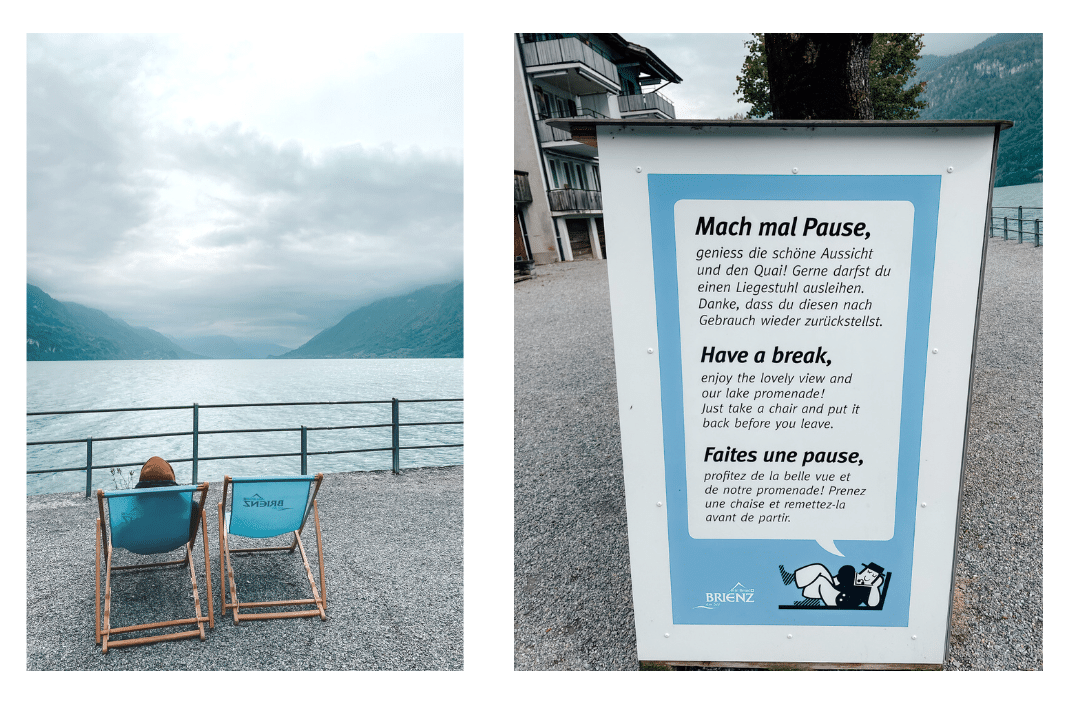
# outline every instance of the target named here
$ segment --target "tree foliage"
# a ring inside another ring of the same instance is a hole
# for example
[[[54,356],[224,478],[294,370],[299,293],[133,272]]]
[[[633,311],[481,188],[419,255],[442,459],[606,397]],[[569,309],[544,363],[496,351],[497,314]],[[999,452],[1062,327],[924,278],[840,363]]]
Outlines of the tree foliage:
[[[920,57],[923,47],[922,34],[875,34],[871,49],[870,68],[870,82],[875,118],[894,120],[917,119],[926,102],[918,99],[927,84],[914,81],[916,73],[916,62]]]
[[[913,82],[916,71],[916,62],[923,48],[922,34],[875,34],[871,45],[869,84],[875,119],[915,119],[919,117],[919,110],[926,107],[926,103],[918,99],[925,84]],[[736,96],[752,107],[746,114],[751,118],[772,118],[772,104],[764,37],[762,33],[755,33],[752,40],[745,42],[748,52],[737,80]]]

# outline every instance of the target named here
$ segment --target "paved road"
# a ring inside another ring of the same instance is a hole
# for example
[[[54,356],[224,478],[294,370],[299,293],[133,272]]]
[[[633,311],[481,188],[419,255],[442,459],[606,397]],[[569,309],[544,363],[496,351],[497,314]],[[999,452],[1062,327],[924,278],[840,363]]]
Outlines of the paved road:
[[[636,654],[606,262],[582,261],[539,267],[537,278],[515,284],[515,669],[638,670]],[[957,570],[957,586],[948,670],[1041,670],[1042,666],[1042,249],[994,239],[989,247],[981,314]]]

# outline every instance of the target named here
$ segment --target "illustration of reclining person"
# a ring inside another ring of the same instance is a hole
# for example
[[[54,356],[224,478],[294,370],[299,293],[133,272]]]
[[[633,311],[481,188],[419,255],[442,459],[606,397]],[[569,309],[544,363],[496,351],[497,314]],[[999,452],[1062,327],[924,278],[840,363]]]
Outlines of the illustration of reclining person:
[[[863,564],[863,570],[857,573],[851,565],[842,566],[834,577],[823,564],[811,564],[797,569],[793,574],[788,572],[780,564],[780,572],[785,585],[794,581],[797,587],[802,588],[805,599],[795,604],[802,607],[818,605],[818,600],[829,606],[844,609],[852,609],[864,604],[875,608],[881,601],[880,588],[884,581],[883,568],[875,563]]]
[[[154,455],[141,467],[139,481],[135,486],[135,489],[153,488],[178,486],[173,469],[169,463],[160,457]],[[198,501],[192,497],[191,537],[194,537],[199,525],[200,518]]]

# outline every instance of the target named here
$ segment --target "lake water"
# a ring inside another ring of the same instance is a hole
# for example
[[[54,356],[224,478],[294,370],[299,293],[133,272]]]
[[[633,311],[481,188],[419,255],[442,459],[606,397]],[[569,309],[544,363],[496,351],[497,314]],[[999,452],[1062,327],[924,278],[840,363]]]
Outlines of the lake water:
[[[98,438],[158,433],[188,432],[188,436],[93,442],[93,465],[141,463],[155,454],[170,460],[192,457],[192,404],[199,404],[199,481],[218,481],[224,476],[300,474],[300,457],[215,460],[202,460],[210,456],[300,452],[300,431],[247,434],[209,434],[213,430],[318,427],[391,423],[391,404],[268,407],[209,409],[203,405],[270,402],[374,401],[463,398],[463,359],[389,359],[385,360],[218,360],[27,362],[27,412],[187,405],[188,409],[27,417],[27,441]],[[308,430],[308,452],[391,447],[391,431],[389,427],[328,431]],[[308,456],[308,473],[387,469],[393,464],[390,451]],[[86,443],[27,447],[27,470],[86,466]],[[463,420],[463,402],[400,403],[400,423]],[[403,427],[400,432],[400,446],[463,443],[463,425]],[[27,494],[85,490],[85,471],[27,475]],[[464,448],[401,450],[401,467],[462,465]],[[93,470],[93,488],[113,489],[134,482],[126,475],[134,470],[136,482],[139,466],[119,469],[126,476],[120,480],[106,468]],[[172,463],[180,484],[191,481],[192,463]]]
[[[1042,207],[1043,182],[1028,184],[993,188],[993,207],[1014,207],[1018,206],[1031,207]]]
[[[1040,244],[1045,236],[1046,227],[1042,208],[1043,182],[1028,184],[993,188],[993,213],[994,219],[991,233],[993,237],[1002,237],[1006,236],[1005,225],[1009,226],[1010,239],[1017,239],[1018,219],[1022,214],[1025,240],[1033,242],[1037,226],[1040,236]],[[1000,210],[1006,207],[1010,210]]]

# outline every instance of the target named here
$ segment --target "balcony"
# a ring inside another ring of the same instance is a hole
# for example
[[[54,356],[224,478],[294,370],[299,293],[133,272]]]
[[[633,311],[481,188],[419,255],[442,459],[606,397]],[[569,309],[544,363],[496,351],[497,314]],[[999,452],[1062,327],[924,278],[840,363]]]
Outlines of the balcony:
[[[570,132],[547,125],[545,117],[536,121],[537,132],[540,143],[542,147],[550,146],[549,143],[560,142],[573,142]]]
[[[599,212],[603,210],[601,191],[596,191],[566,188],[547,191],[551,213],[563,212],[573,212],[577,213],[588,212]]]
[[[549,126],[545,120],[580,117],[601,118],[608,117],[595,111],[585,108],[578,108],[572,105],[568,112],[556,109],[544,111],[536,122],[537,133],[540,144],[543,148],[555,146],[551,143],[563,143],[558,145],[563,151],[586,156],[596,156],[596,152],[573,140],[571,133],[565,130]]]
[[[528,172],[514,171],[514,199],[515,205],[533,202],[530,185],[528,179]]]
[[[653,117],[660,119],[675,119],[675,110],[673,104],[664,96],[656,91],[651,93],[630,95],[620,94],[618,98],[619,109],[622,117],[648,118]]]
[[[563,38],[522,44],[523,57],[526,70],[535,81],[545,81],[559,88],[568,90],[575,95],[604,92],[617,93],[621,84],[616,65],[578,38]]]

